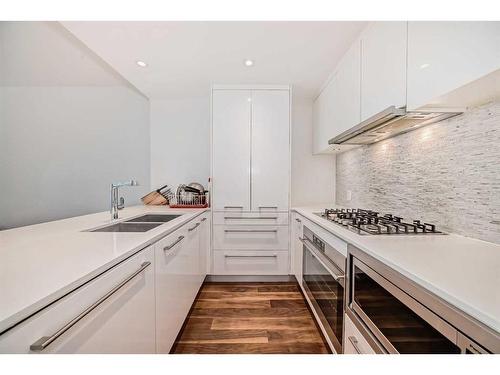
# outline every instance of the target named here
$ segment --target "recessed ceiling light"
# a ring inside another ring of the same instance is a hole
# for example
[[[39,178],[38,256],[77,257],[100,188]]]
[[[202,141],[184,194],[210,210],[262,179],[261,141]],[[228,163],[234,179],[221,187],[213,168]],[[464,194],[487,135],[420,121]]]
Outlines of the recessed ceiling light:
[[[143,67],[147,67],[148,64],[145,62],[141,60],[137,60],[136,63],[139,66],[145,68]]]
[[[424,69],[429,67],[430,65],[429,63],[425,63],[421,65],[420,64],[420,69]]]
[[[246,59],[244,62],[245,66],[250,67],[254,65],[254,61],[250,59]]]

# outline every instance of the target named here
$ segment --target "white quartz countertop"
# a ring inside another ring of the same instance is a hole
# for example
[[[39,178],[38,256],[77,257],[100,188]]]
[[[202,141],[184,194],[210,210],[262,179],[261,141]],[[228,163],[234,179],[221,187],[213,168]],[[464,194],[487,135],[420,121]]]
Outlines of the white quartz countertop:
[[[299,207],[292,209],[337,236],[387,265],[434,294],[496,331],[500,333],[500,245],[453,234],[445,235],[413,236],[387,236],[359,235],[324,219],[314,214],[323,210],[318,207]]]
[[[121,261],[141,249],[156,241],[196,217],[208,209],[173,209],[163,206],[133,206],[118,212],[121,218],[113,222],[121,221],[147,213],[157,213],[180,214],[181,216],[146,232],[88,232],[84,231],[111,223],[109,211],[8,230],[0,231],[0,332],[28,316]]]

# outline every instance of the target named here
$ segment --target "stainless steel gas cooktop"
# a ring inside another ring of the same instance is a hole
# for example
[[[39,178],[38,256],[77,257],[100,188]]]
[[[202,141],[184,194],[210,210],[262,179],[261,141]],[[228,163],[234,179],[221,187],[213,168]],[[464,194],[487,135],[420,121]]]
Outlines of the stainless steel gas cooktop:
[[[395,216],[391,214],[386,214],[382,215],[378,212],[362,209],[326,209],[322,212],[315,214],[329,221],[333,222],[361,235],[416,235],[439,234],[446,234],[437,230],[435,225],[417,220],[412,220],[412,223],[404,221],[402,217]]]

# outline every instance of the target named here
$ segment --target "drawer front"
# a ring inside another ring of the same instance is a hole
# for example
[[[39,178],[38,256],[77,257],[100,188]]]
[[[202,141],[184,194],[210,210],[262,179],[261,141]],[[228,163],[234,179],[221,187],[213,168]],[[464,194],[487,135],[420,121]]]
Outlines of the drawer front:
[[[289,221],[288,213],[258,212],[215,212],[213,215],[214,224],[219,225],[288,225],[288,219]]]
[[[214,275],[284,275],[288,274],[289,264],[289,255],[288,251],[277,250],[275,251],[267,251],[215,250],[213,255],[214,259]]]
[[[344,338],[344,354],[377,354],[371,347],[352,321],[347,314],[344,314],[345,327]]]
[[[154,272],[153,245],[128,259],[54,303],[0,336],[0,353],[155,353],[155,319]],[[47,342],[47,338],[55,338],[43,350],[29,347],[36,343]],[[96,306],[96,303],[109,293],[109,297]],[[63,331],[73,320],[75,324]],[[82,316],[85,311],[93,307],[86,315]]]
[[[288,250],[288,243],[289,239],[288,226],[237,226],[213,225],[214,249],[228,249],[235,250],[239,249],[258,250]]]

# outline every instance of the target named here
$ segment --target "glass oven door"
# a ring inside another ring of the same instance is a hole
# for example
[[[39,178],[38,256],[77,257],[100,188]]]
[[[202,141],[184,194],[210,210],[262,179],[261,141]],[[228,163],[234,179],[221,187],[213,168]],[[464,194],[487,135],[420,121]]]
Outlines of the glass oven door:
[[[334,277],[325,264],[326,260],[318,250],[314,249],[310,241],[306,239],[308,243],[303,245],[303,285],[309,299],[323,327],[327,334],[329,340],[337,353],[342,353],[343,320],[344,286],[338,281],[338,276]]]
[[[356,258],[352,258],[352,276],[350,280],[351,296],[349,306],[380,342],[389,353],[420,354],[442,353],[447,354],[458,354],[461,350],[455,343],[457,335],[457,330],[410,296]]]

